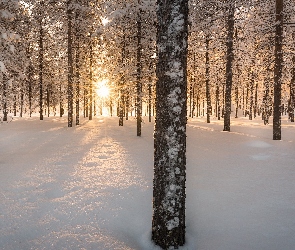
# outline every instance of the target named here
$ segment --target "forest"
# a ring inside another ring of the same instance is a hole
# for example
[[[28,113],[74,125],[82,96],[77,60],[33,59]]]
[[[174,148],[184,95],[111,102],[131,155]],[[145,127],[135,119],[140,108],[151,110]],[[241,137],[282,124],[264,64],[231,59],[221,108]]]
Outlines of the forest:
[[[39,113],[41,121],[45,116],[68,114],[68,126],[79,123],[79,116],[90,117],[104,113],[120,116],[120,124],[130,116],[137,116],[139,124],[141,114],[155,115],[155,90],[157,55],[156,42],[157,19],[156,14],[156,1],[63,1],[1,1],[1,52],[0,56],[1,76],[1,106],[2,120],[6,122],[8,114],[19,115]],[[193,117],[206,116],[209,123],[211,115],[220,119],[230,113],[234,116],[243,115],[251,119],[260,116],[267,124],[273,113],[288,114],[291,121],[294,121],[294,81],[295,77],[294,34],[294,1],[285,1],[198,1],[190,0],[189,5],[189,26],[187,72],[187,88],[188,116]],[[281,2],[282,16],[276,15],[276,2]],[[229,9],[230,2],[235,5]],[[232,77],[228,78],[230,69]],[[228,19],[231,14],[234,19]],[[230,92],[227,84],[231,85]]]
[[[249,132],[254,119],[262,121],[267,131],[271,123],[273,141],[282,141],[282,121],[294,123],[295,93],[295,5],[293,0],[244,0],[240,1],[230,0],[132,0],[128,1],[86,0],[23,0],[0,0],[0,114],[2,126],[20,118],[38,117],[40,126],[48,127],[48,121],[58,124],[66,119],[68,133],[78,133],[86,125],[88,132],[100,139],[94,125],[102,128],[97,122],[106,123],[105,131],[111,128],[115,118],[120,131],[135,127],[137,138],[142,138],[142,129],[146,120],[153,125],[154,165],[151,240],[162,249],[178,249],[187,243],[186,227],[186,174],[187,128],[195,128],[195,122],[203,118],[209,129],[223,122],[223,132],[231,132],[231,125],[239,118],[250,121]],[[111,158],[112,153],[120,154],[119,159],[124,156],[112,142],[106,144],[114,150],[107,151],[105,159]],[[275,145],[257,141],[249,145],[256,148],[270,148]],[[269,160],[269,154],[252,158],[258,161]],[[84,141],[92,152],[90,138]],[[226,133],[230,138],[238,132]],[[111,132],[114,140],[119,138]],[[250,138],[250,134],[239,133]],[[65,139],[70,138],[69,134],[65,134]],[[11,128],[17,128],[19,122]],[[86,120],[94,123],[85,124]],[[286,129],[288,137],[291,132]],[[62,150],[64,158],[67,153]],[[108,162],[107,167],[112,171]]]

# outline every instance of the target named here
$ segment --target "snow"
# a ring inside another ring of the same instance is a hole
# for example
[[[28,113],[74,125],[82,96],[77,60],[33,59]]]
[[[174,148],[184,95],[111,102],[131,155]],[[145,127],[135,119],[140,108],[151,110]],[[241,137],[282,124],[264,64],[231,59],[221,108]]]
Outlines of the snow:
[[[150,240],[152,211],[153,147],[153,124],[144,116],[142,137],[136,137],[136,122],[134,118],[124,122],[124,127],[118,127],[118,119],[100,116],[90,121],[83,118],[79,127],[67,128],[67,118],[52,117],[39,121],[37,117],[14,118],[0,124],[0,197],[0,245],[2,250],[29,249],[51,249],[152,250],[157,249]],[[186,207],[187,245],[180,250],[275,250],[279,249],[293,250],[295,245],[295,163],[295,125],[287,121],[285,117],[282,123],[282,141],[272,141],[272,125],[264,126],[260,118],[250,121],[245,118],[232,119],[231,132],[222,132],[223,124],[212,117],[210,124],[205,123],[205,118],[189,119],[187,127],[187,199]],[[166,225],[170,228],[177,224],[177,217]],[[177,187],[171,185],[170,190],[176,191]]]

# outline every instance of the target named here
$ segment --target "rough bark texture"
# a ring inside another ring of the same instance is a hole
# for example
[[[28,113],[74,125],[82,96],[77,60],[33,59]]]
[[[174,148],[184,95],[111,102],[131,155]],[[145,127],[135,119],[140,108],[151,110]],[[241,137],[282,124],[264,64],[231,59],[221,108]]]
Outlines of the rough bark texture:
[[[73,123],[73,65],[72,40],[72,18],[71,1],[68,1],[67,3],[68,7],[67,11],[68,23],[68,127],[72,127]]]
[[[232,74],[232,66],[234,57],[233,50],[233,46],[234,26],[234,2],[233,4],[231,0],[229,3],[228,21],[227,24],[228,31],[227,40],[227,52],[226,73],[226,77],[225,94],[225,98],[224,119],[224,131],[230,131],[230,125],[231,105],[231,99],[232,79],[233,75]]]
[[[210,86],[210,79],[209,81],[210,73],[209,50],[209,41],[210,43],[209,35],[206,35],[206,92],[207,110],[207,123],[210,123],[210,117],[212,110],[211,103]]]
[[[290,95],[288,111],[289,111],[289,117],[291,122],[294,122],[294,116],[295,98],[295,54],[292,59],[293,65],[292,72],[292,76],[290,84]],[[294,42],[295,40],[295,31],[293,34]]]
[[[124,73],[122,73],[121,78],[119,89],[119,108],[118,112],[119,118],[119,126],[123,126],[124,120],[124,92],[125,78]],[[122,67],[125,68],[126,46],[126,38],[125,34],[123,35],[122,48],[122,53],[121,51],[122,59]],[[124,31],[123,29],[123,33],[126,33]]]
[[[76,48],[75,66],[76,74],[76,82],[75,95],[76,113],[76,125],[79,125],[80,123],[80,49],[79,32],[77,26],[75,30]],[[76,14],[76,21],[78,18],[78,14]]]
[[[5,75],[3,73],[3,121],[7,121],[8,117],[7,118],[8,113],[7,108],[7,79]]]
[[[90,79],[89,86],[89,120],[92,120],[93,114],[93,57],[92,38],[91,36],[93,35],[90,35],[90,53],[89,70],[90,70],[89,75],[89,81]]]
[[[273,140],[281,140],[281,115],[280,111],[281,101],[281,87],[282,71],[282,67],[283,55],[282,50],[283,28],[283,0],[276,0],[276,26],[275,49],[275,55],[274,78],[274,101],[273,124]]]
[[[43,61],[44,55],[44,53],[43,38],[44,33],[43,35],[42,19],[40,22],[39,39],[39,105],[40,111],[39,109],[40,116],[40,120],[43,120],[43,72],[44,64],[43,66],[44,60]]]
[[[142,67],[141,61],[142,53],[142,46],[141,42],[142,34],[142,28],[140,12],[142,11],[139,11],[137,18],[137,69],[136,86],[137,94],[136,98],[137,98],[136,102],[137,106],[136,108],[137,112],[136,116],[137,118],[137,136],[141,136],[141,132],[142,112],[142,102],[141,98],[142,92],[142,85],[141,81],[142,75],[141,77]]]
[[[185,210],[186,150],[186,116],[187,108],[186,104],[187,94],[187,41],[188,31],[187,27],[188,5],[188,0],[158,0],[158,8],[157,12],[158,20],[158,31],[157,38],[158,54],[159,60],[157,66],[156,101],[156,120],[154,138],[154,172],[153,205],[152,240],[158,245],[164,249],[173,249],[177,248],[185,243]]]

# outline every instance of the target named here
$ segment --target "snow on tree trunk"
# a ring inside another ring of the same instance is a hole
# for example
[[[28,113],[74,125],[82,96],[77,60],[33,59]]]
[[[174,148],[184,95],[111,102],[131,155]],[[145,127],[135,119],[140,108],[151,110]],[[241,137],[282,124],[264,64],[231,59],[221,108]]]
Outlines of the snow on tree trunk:
[[[159,59],[157,67],[156,100],[156,120],[154,136],[154,172],[153,205],[152,239],[155,243],[164,249],[174,249],[185,244],[185,210],[186,152],[186,116],[187,108],[186,104],[187,94],[187,50],[188,22],[187,18],[188,14],[188,0],[159,0],[157,13],[158,19],[158,32],[157,37],[158,55]]]

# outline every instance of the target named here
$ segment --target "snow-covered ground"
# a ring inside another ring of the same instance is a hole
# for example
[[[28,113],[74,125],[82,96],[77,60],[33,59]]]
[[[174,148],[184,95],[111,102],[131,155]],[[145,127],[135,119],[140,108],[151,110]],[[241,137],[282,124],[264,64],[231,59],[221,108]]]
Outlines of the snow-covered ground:
[[[136,123],[133,117],[125,122],[123,127],[118,127],[118,118],[102,117],[95,117],[91,122],[84,118],[81,125],[68,129],[66,118],[52,117],[40,122],[36,116],[32,118],[14,118],[12,122],[0,124],[0,249],[7,250],[46,249],[139,250],[157,249],[150,242],[152,207],[153,151],[153,123],[148,123],[146,117],[143,126],[143,134],[141,138],[136,137]],[[213,120],[211,124],[206,124],[204,119],[195,119],[188,120],[187,167],[187,245],[181,249],[196,250],[295,250],[295,125],[283,119],[282,141],[272,141],[272,125],[264,126],[260,118],[250,121],[245,118],[232,119],[232,132],[222,132],[222,121]]]

